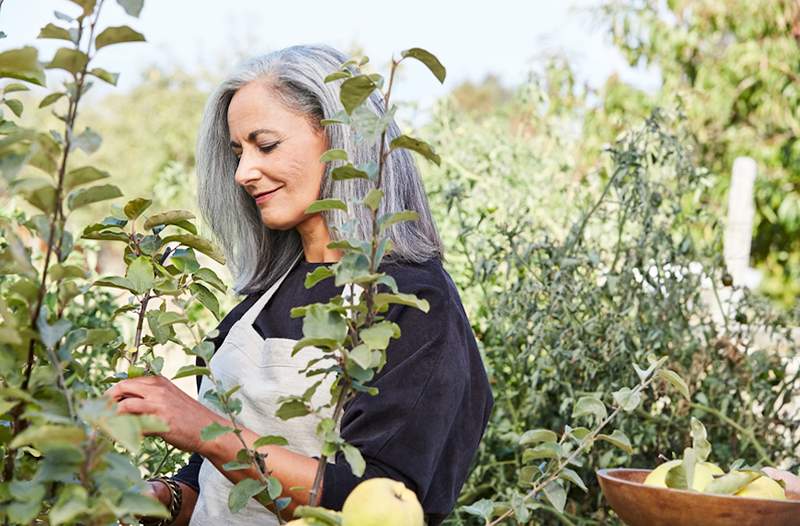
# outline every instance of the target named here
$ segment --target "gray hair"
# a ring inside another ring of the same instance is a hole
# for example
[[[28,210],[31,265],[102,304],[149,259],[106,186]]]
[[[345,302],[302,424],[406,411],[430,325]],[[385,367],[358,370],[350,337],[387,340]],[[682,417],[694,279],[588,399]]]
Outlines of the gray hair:
[[[353,165],[378,161],[380,140],[364,141],[349,126],[338,124],[322,126],[319,120],[331,118],[343,108],[339,98],[341,80],[325,83],[324,78],[341,67],[348,57],[328,45],[297,45],[250,59],[220,84],[207,103],[200,129],[197,145],[198,202],[201,213],[225,255],[234,280],[233,289],[240,294],[248,294],[266,289],[285,273],[302,251],[300,236],[295,229],[283,231],[269,229],[262,222],[259,210],[251,196],[233,180],[238,161],[231,150],[227,118],[228,107],[236,91],[249,82],[260,80],[272,87],[288,109],[306,117],[316,129],[324,128],[329,148],[345,149]],[[419,220],[394,224],[387,232],[394,249],[386,260],[420,263],[432,258],[443,259],[443,246],[432,218],[418,168],[411,153],[405,149],[398,149],[386,158],[383,169],[382,189],[385,193],[379,214],[414,209],[419,215]],[[375,183],[362,179],[333,181],[329,172],[342,162],[327,163],[320,190],[320,198],[337,198],[349,203],[362,199]],[[371,216],[364,206],[351,206],[350,215],[354,220],[350,234],[366,240],[371,236]],[[349,217],[341,211],[323,212],[332,240],[341,239]],[[379,117],[384,118],[384,99],[376,89],[364,105]],[[397,124],[391,118],[385,145],[401,133]]]

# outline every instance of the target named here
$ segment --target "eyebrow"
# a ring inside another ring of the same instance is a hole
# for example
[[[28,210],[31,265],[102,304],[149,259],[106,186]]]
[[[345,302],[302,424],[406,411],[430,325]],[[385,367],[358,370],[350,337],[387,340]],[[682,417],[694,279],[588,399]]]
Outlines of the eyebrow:
[[[265,128],[261,128],[250,132],[247,137],[247,141],[251,142],[255,141],[256,137],[261,134],[265,134],[270,133],[274,134],[278,133],[273,130]],[[231,139],[230,144],[231,148],[241,147],[241,145]]]

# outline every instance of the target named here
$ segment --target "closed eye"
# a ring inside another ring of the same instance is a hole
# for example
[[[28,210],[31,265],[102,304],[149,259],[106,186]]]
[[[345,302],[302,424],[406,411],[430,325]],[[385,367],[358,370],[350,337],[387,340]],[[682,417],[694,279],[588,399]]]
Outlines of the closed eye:
[[[279,142],[276,142],[269,145],[259,146],[259,150],[264,153],[268,153],[275,149],[278,146]]]
[[[259,150],[263,153],[269,153],[275,149],[279,145],[280,141],[268,145],[258,146]],[[238,148],[234,148],[233,153],[238,163],[241,159],[243,152]]]

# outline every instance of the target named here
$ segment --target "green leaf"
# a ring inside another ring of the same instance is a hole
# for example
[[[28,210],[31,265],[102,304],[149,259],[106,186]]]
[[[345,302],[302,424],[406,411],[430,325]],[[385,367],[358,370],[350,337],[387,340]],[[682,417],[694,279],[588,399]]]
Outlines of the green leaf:
[[[366,466],[365,461],[359,449],[352,445],[346,443],[341,446],[344,456],[350,467],[353,474],[357,477],[362,477]]]
[[[343,81],[340,87],[340,99],[347,115],[351,114],[355,108],[361,105],[377,87],[374,81],[369,77],[365,75],[357,75]]]
[[[65,445],[78,445],[82,443],[86,437],[84,430],[75,426],[64,426],[58,425],[46,424],[44,425],[32,425],[20,433],[16,435],[9,445],[12,449],[17,449],[24,445],[32,445],[37,449],[42,450],[46,450],[56,446]]]
[[[222,425],[217,422],[213,422],[202,429],[200,434],[201,440],[206,441],[213,440],[225,434],[233,432],[234,428],[227,426]]]
[[[207,283],[215,288],[221,292],[226,293],[227,287],[222,280],[218,277],[214,271],[208,268],[204,267],[194,272],[192,275],[193,279],[201,280]]]
[[[347,70],[339,71],[330,74],[325,77],[324,82],[327,83],[337,80],[348,78],[352,76],[351,72]]]
[[[172,378],[173,380],[191,376],[207,376],[211,374],[210,369],[204,367],[193,365],[187,365],[181,367]]]
[[[195,219],[195,215],[191,211],[185,210],[169,210],[171,211],[162,212],[151,215],[146,220],[143,226],[143,230],[150,230],[159,225],[175,225],[183,221],[188,220]]]
[[[64,190],[68,192],[77,186],[85,184],[110,177],[109,173],[90,166],[85,166],[68,171],[64,179]]]
[[[705,426],[696,417],[691,417],[690,424],[691,434],[693,443],[692,447],[697,455],[698,460],[702,462],[707,460],[711,451],[711,444],[707,438],[707,432]]]
[[[623,450],[629,454],[632,454],[633,450],[629,439],[622,431],[618,430],[614,430],[610,435],[604,434],[598,434],[597,439],[606,441]]]
[[[129,266],[126,273],[126,277],[134,287],[137,293],[142,294],[153,287],[155,277],[152,262],[149,257],[141,256],[132,261]]]
[[[334,160],[338,160],[347,161],[348,157],[347,151],[343,149],[328,149],[320,158],[320,162],[329,162]]]
[[[62,488],[58,495],[58,499],[51,509],[49,513],[50,524],[54,526],[72,522],[81,515],[89,511],[88,500],[88,495],[86,489],[77,485],[69,485]]]
[[[55,264],[50,269],[49,273],[52,280],[56,281],[68,278],[85,278],[87,274],[83,267],[77,265]]]
[[[292,399],[282,403],[278,410],[276,411],[276,415],[282,420],[287,420],[292,418],[305,416],[310,412],[306,404],[301,400]]]
[[[55,92],[50,94],[49,94],[43,98],[38,107],[43,108],[48,106],[54,103],[67,94],[63,92]]]
[[[429,311],[429,304],[427,300],[417,298],[415,295],[411,294],[397,293],[379,293],[374,295],[373,301],[376,307],[380,307],[384,305],[393,304],[399,304],[414,307],[426,313]]]
[[[419,216],[417,212],[409,210],[405,210],[400,212],[384,214],[377,220],[382,232],[383,231],[394,224],[406,221],[415,221],[419,219]]]
[[[264,446],[271,445],[288,446],[288,441],[284,437],[276,435],[266,435],[258,438],[253,444],[252,448],[259,448]]]
[[[349,359],[353,360],[357,365],[363,369],[368,369],[372,361],[372,354],[369,349],[366,345],[360,344],[362,345],[358,345],[350,351],[348,355]]]
[[[87,329],[86,337],[83,343],[85,345],[101,345],[109,342],[115,339],[118,333],[113,329],[105,329],[99,328],[97,329]]]
[[[132,453],[137,453],[142,443],[142,432],[140,423],[138,417],[133,415],[119,415],[111,417],[104,423],[101,422],[100,426],[104,431],[125,448]]]
[[[10,50],[0,53],[0,78],[13,78],[33,83],[45,87],[46,81],[44,72],[38,60],[38,50],[30,46]]]
[[[667,487],[675,489],[691,489],[692,483],[694,479],[694,474],[696,462],[696,456],[694,452],[691,448],[684,449],[684,456],[682,462],[669,470],[666,475],[665,480]]]
[[[372,326],[361,330],[359,334],[360,338],[367,346],[371,350],[382,350],[387,348],[391,338],[400,338],[400,327],[395,323],[388,321],[382,321]]]
[[[322,304],[307,305],[304,317],[302,330],[304,338],[325,339],[338,343],[343,342],[347,335],[347,325],[340,312],[329,308]]]
[[[5,99],[4,102],[18,118],[21,116],[23,111],[23,106],[22,102],[16,99]]]
[[[525,464],[532,460],[545,459],[556,459],[560,458],[562,452],[561,447],[558,443],[552,442],[544,442],[533,448],[529,448],[524,451],[522,459]]]
[[[188,286],[191,292],[203,306],[207,308],[215,317],[218,322],[221,318],[219,311],[219,302],[215,295],[208,289],[195,281]]]
[[[560,474],[559,473],[559,478],[566,480],[574,484],[578,487],[585,492],[588,492],[588,489],[583,481],[579,475],[573,470],[569,468],[563,468]]]
[[[225,257],[217,247],[210,241],[198,236],[191,234],[174,234],[164,237],[162,240],[163,244],[175,241],[179,242],[181,244],[194,249],[208,256],[221,264],[225,265]]]
[[[46,309],[40,309],[37,323],[37,327],[41,339],[46,348],[50,349],[54,349],[59,340],[72,328],[72,324],[68,319],[64,318],[58,320],[51,325],[47,324],[47,316]]]
[[[230,491],[228,498],[228,508],[233,513],[237,513],[245,507],[250,499],[263,491],[267,486],[256,479],[246,478],[237,483]]]
[[[102,68],[94,68],[88,72],[88,73],[112,85],[116,86],[119,78],[119,73],[110,72]]]
[[[96,286],[116,288],[124,289],[129,291],[133,293],[137,293],[135,286],[127,279],[122,277],[116,276],[109,276],[96,280],[91,286]]]
[[[88,15],[92,13],[94,9],[96,4],[96,0],[70,0],[74,3],[82,7],[84,16]]]
[[[24,84],[20,83],[8,83],[3,89],[3,94],[13,93],[14,92],[26,91],[30,91],[30,88]]]
[[[713,480],[707,484],[703,491],[705,493],[721,494],[730,495],[737,493],[751,482],[762,476],[760,472],[748,470],[744,471],[734,470]]]
[[[380,203],[384,196],[384,191],[375,188],[370,190],[366,197],[364,199],[364,205],[368,207],[370,210],[375,211],[379,208]]]
[[[124,212],[127,218],[131,221],[135,221],[141,214],[145,210],[152,204],[152,200],[141,198],[135,198],[127,202],[124,207]]]
[[[577,418],[584,416],[591,415],[595,416],[599,420],[604,419],[607,415],[607,411],[603,402],[596,397],[592,396],[584,396],[579,398],[574,407],[572,417]]]
[[[117,186],[109,184],[98,185],[87,188],[75,190],[69,193],[67,200],[69,209],[72,211],[87,205],[102,201],[121,197],[123,194]]]
[[[639,392],[634,391],[627,387],[625,387],[613,393],[612,394],[615,401],[625,412],[632,412],[638,407],[641,401],[641,396]]]
[[[95,47],[98,50],[109,45],[128,42],[141,42],[145,41],[144,36],[140,33],[127,26],[116,26],[107,28],[99,34],[97,36],[95,40]]]
[[[245,469],[249,469],[252,467],[252,463],[248,462],[241,462],[236,460],[228,462],[223,465],[223,469],[226,471],[233,471]]]
[[[683,396],[689,401],[691,398],[688,386],[684,380],[675,372],[669,369],[661,369],[658,373],[659,378],[666,381],[671,385]]]
[[[280,496],[283,491],[282,483],[274,476],[270,476],[267,480],[267,492],[271,500],[275,500]]]
[[[406,135],[400,135],[391,141],[390,146],[391,150],[402,148],[411,150],[421,155],[438,166],[441,161],[440,156],[434,152],[431,146],[425,142]]]
[[[493,514],[495,505],[494,502],[488,499],[482,499],[470,505],[460,507],[461,511],[474,516],[481,517],[484,521],[485,525],[489,523]]]
[[[544,496],[547,500],[559,513],[563,513],[566,503],[567,494],[565,489],[562,484],[556,481],[550,481],[543,489]]]
[[[441,63],[436,56],[424,49],[416,47],[402,51],[400,55],[404,58],[411,57],[421,62],[430,70],[440,83],[444,83],[446,76],[446,68]]]
[[[57,26],[53,23],[49,23],[41,29],[39,34],[36,38],[45,39],[59,39],[63,40],[72,41],[72,37],[67,29]]]
[[[519,440],[519,445],[525,445],[543,442],[558,442],[558,437],[556,433],[547,429],[535,429],[526,431]]]
[[[78,50],[70,48],[59,48],[50,63],[45,66],[48,69],[63,69],[75,75],[83,70],[86,66],[88,62],[88,56],[84,53]]]
[[[359,169],[351,164],[347,164],[333,169],[330,176],[335,180],[364,179],[369,179],[369,174],[365,171]]]
[[[311,288],[318,283],[323,280],[333,276],[335,274],[330,267],[324,266],[315,268],[312,272],[308,273],[305,279],[304,284],[305,288]]]
[[[335,209],[341,210],[347,213],[348,207],[344,202],[338,199],[322,199],[314,202],[306,209],[305,214],[312,214]]]
[[[73,137],[70,147],[70,150],[80,149],[84,150],[87,154],[92,154],[98,150],[102,142],[102,138],[92,129],[87,127],[85,130],[78,135]]]
[[[144,4],[144,0],[117,0],[117,2],[125,11],[129,16],[137,17],[138,18],[140,14]]]

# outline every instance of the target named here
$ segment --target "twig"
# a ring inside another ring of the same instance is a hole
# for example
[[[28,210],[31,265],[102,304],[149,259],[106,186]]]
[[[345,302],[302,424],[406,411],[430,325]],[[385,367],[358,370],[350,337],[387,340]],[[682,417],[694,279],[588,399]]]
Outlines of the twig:
[[[584,449],[589,445],[593,443],[596,437],[603,428],[617,416],[622,409],[622,405],[618,405],[606,418],[587,435],[583,439],[573,453],[563,461],[559,460],[556,469],[548,476],[536,483],[533,487],[524,497],[525,500],[535,497],[545,486],[557,479],[560,475],[562,470],[576,460],[579,455],[583,453]],[[646,380],[641,382],[633,389],[632,394],[637,394],[651,384],[656,379],[657,367]],[[499,517],[487,525],[490,526],[495,526],[515,513],[512,507]]]

